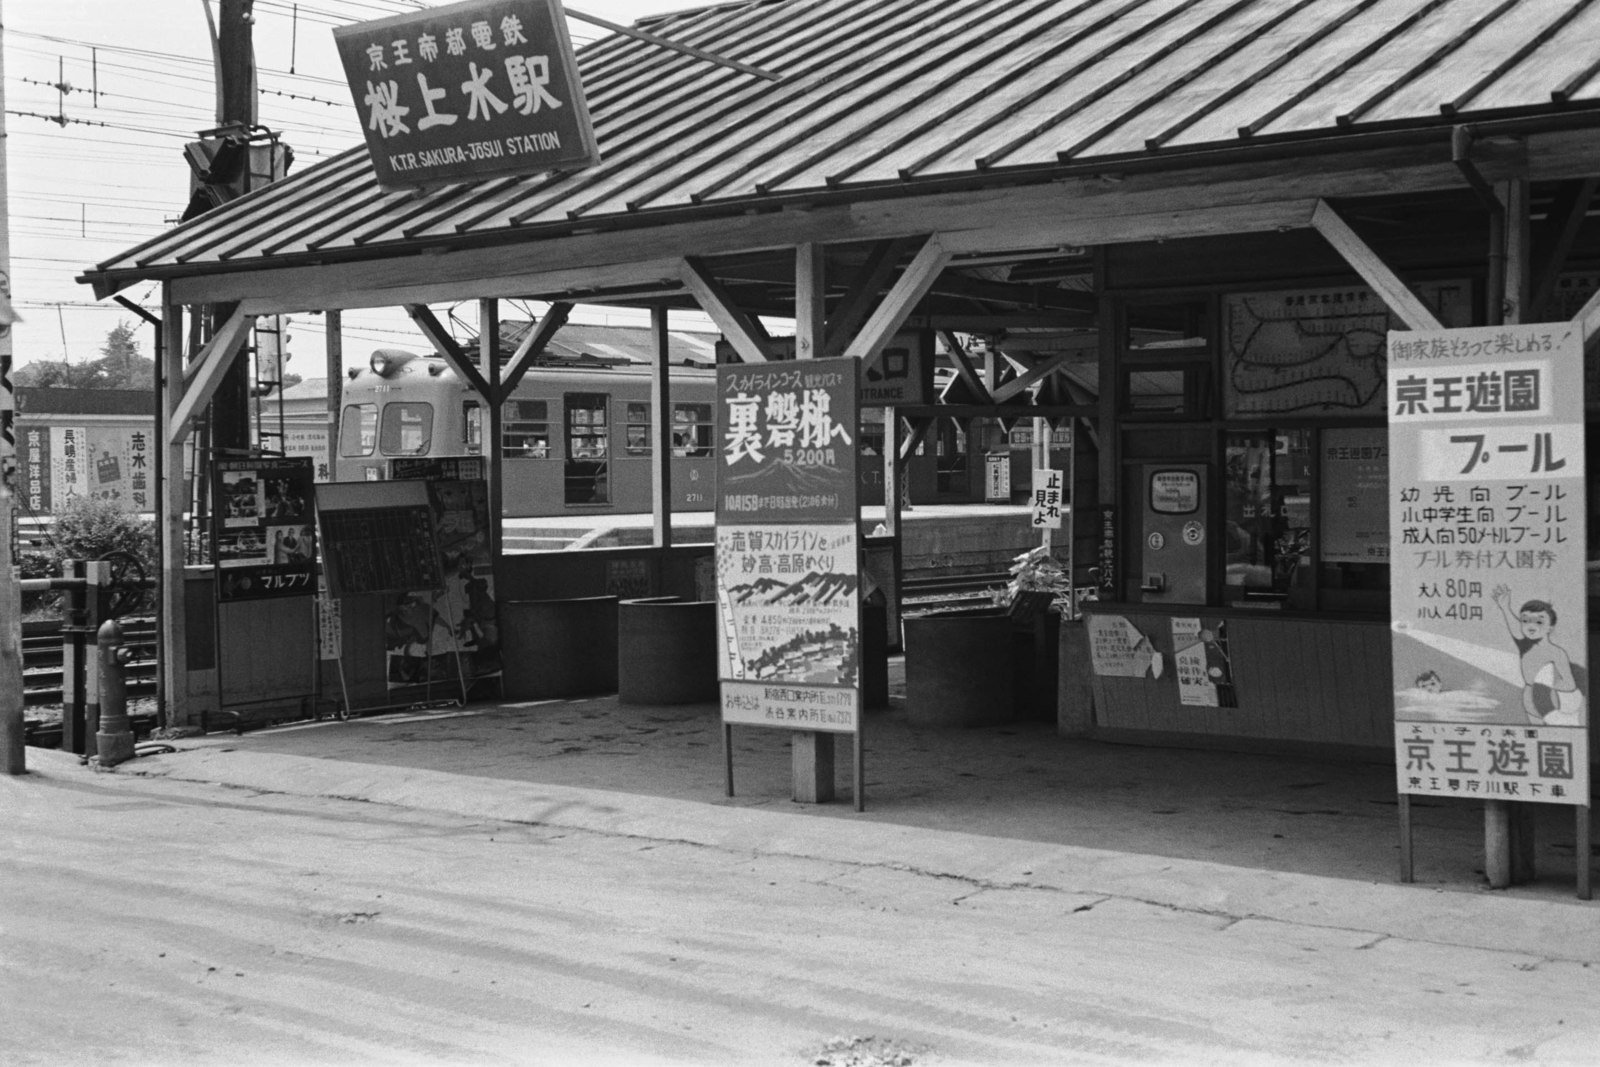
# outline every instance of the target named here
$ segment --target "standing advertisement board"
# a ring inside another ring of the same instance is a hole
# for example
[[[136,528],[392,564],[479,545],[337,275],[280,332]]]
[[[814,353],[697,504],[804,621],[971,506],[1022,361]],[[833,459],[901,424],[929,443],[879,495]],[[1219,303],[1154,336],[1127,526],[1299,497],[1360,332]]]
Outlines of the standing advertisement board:
[[[717,389],[721,461],[718,465],[716,566],[722,715],[724,723],[846,733],[859,732],[861,705],[860,560],[856,457],[858,363],[851,358],[718,367]]]
[[[213,463],[213,499],[216,503],[216,516],[212,526],[212,556],[216,571],[216,589],[219,602],[313,595],[317,592],[313,500],[313,468],[309,457],[218,460]]]
[[[1388,409],[1390,553],[1397,779],[1400,793],[1589,806],[1585,468],[1581,334],[1568,323],[1389,333]]]

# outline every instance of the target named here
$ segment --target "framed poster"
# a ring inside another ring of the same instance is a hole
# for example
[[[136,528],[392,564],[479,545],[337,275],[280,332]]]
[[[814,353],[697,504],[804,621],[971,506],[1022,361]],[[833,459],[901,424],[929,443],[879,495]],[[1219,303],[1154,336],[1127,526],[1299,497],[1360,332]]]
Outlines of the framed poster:
[[[212,552],[218,600],[230,601],[316,595],[316,547],[313,502],[314,470],[309,457],[216,460],[212,465],[214,513],[212,528]]]

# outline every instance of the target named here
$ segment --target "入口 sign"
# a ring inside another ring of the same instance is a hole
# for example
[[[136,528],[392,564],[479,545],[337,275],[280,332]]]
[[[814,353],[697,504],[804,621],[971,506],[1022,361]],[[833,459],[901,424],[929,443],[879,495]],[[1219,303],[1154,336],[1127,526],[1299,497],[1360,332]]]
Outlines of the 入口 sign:
[[[461,3],[335,29],[334,36],[356,105],[364,121],[364,133],[377,180],[384,188],[406,188],[499,175],[587,167],[599,159],[560,0],[470,0]]]

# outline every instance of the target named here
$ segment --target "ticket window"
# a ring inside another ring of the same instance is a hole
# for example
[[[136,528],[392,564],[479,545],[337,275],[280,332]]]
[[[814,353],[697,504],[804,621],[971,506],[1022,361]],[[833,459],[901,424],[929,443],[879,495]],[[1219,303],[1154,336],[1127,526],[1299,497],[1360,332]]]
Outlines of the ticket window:
[[[1204,464],[1148,463],[1135,467],[1140,521],[1133,553],[1139,564],[1130,578],[1139,603],[1205,604],[1209,585],[1209,466]]]

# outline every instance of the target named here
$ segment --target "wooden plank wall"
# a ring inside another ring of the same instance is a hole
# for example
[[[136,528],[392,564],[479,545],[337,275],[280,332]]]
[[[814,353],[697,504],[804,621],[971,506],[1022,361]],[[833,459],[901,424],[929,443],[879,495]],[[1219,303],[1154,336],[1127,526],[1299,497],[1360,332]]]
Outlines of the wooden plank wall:
[[[1306,619],[1232,614],[1225,616],[1239,707],[1233,708],[1192,707],[1181,704],[1172,657],[1171,614],[1141,614],[1134,610],[1123,615],[1149,637],[1166,662],[1160,680],[1094,676],[1095,726],[1103,729],[1195,734],[1263,740],[1392,748],[1392,664],[1389,629],[1385,622]],[[1193,614],[1209,622],[1219,618],[1216,612],[1198,611]]]

